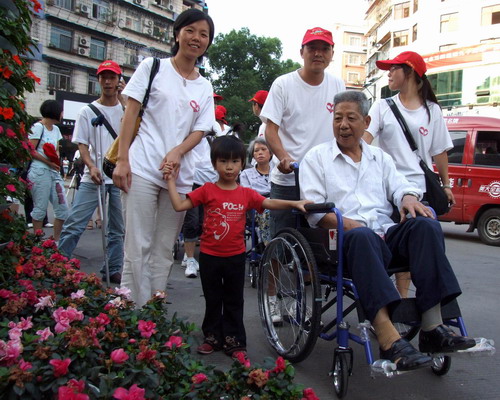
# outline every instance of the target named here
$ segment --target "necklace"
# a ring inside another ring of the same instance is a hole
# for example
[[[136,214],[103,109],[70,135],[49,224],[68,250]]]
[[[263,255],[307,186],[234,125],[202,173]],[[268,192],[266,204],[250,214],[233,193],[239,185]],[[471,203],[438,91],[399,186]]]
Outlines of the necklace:
[[[183,80],[183,84],[185,88],[187,84],[186,80],[192,73],[195,69],[195,66],[193,66],[193,68],[186,76],[186,77],[183,76],[180,69],[177,64],[174,57],[172,59],[177,70],[179,74],[182,78]]]

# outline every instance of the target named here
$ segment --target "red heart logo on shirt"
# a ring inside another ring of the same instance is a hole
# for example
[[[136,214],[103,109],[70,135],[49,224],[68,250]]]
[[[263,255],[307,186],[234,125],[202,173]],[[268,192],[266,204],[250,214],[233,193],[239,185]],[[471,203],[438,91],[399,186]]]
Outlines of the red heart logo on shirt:
[[[424,136],[427,136],[429,132],[428,129],[424,128],[425,127],[420,127],[419,129],[419,133]]]
[[[329,112],[332,113],[334,109],[334,104],[332,103],[327,103],[326,107]]]

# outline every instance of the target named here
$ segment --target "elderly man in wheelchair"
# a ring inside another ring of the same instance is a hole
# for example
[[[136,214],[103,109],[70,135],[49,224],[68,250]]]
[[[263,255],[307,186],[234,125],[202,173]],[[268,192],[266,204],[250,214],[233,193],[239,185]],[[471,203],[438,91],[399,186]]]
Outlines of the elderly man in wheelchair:
[[[426,353],[447,353],[474,347],[475,339],[460,336],[442,322],[441,307],[461,294],[461,290],[451,266],[445,254],[444,236],[439,223],[434,218],[432,210],[421,203],[422,192],[411,184],[396,170],[393,160],[380,149],[366,144],[361,138],[370,121],[368,114],[369,104],[364,94],[354,91],[346,91],[336,95],[334,101],[334,140],[311,149],[300,164],[300,180],[301,198],[306,198],[316,203],[334,202],[343,215],[344,237],[343,253],[348,272],[356,286],[361,304],[375,331],[380,349],[380,357],[394,362],[400,371],[411,370],[431,365],[433,359]],[[391,261],[400,260],[407,263],[416,292],[416,304],[421,315],[421,327],[418,350],[398,333],[390,319],[392,311],[400,301],[400,295],[386,272]],[[335,213],[319,214],[308,214],[308,222],[312,227],[337,228],[337,218]],[[392,221],[393,203],[400,209],[401,221],[398,225]]]

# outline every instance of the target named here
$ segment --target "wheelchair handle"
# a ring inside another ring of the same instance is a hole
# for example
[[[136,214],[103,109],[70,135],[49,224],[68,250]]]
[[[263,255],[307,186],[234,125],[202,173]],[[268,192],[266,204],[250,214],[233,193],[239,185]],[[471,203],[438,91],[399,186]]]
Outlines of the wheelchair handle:
[[[335,203],[331,202],[325,202],[327,203],[308,204],[304,205],[305,210],[308,212],[316,213],[327,212],[331,212],[334,207],[335,209]]]

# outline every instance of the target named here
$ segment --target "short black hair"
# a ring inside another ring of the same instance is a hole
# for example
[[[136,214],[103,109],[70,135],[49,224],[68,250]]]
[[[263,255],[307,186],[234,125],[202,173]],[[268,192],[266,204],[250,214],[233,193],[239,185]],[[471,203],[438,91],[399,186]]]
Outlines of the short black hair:
[[[237,158],[241,159],[242,163],[242,170],[245,166],[246,150],[244,143],[240,139],[233,135],[224,135],[216,138],[212,143],[210,156],[212,164],[215,167],[217,159],[230,159]]]
[[[184,27],[192,24],[198,21],[203,20],[207,21],[210,30],[209,33],[209,42],[207,47],[207,51],[212,43],[214,38],[214,32],[215,30],[213,21],[211,17],[207,14],[195,8],[191,8],[184,11],[179,15],[175,21],[173,26],[174,40],[175,42],[171,50],[172,57],[176,55],[179,49],[179,44],[176,39],[179,34],[180,30]],[[204,54],[197,59],[198,63],[202,63]]]
[[[55,100],[45,100],[40,107],[40,112],[42,116],[42,117],[47,118],[53,119],[59,121],[60,121],[61,117],[61,113],[63,112],[63,108],[59,102]]]

